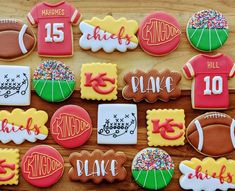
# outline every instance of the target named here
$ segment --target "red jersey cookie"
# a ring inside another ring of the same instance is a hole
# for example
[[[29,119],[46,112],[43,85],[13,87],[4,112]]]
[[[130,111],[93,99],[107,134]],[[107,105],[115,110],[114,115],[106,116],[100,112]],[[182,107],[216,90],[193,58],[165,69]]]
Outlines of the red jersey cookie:
[[[22,160],[21,164],[22,174],[25,180],[29,183],[37,187],[48,187],[54,184],[60,179],[63,174],[64,166],[64,161],[62,157],[58,151],[52,147],[45,145],[40,145],[32,148],[27,151],[23,157]]]
[[[29,21],[33,26],[38,27],[38,54],[44,56],[71,56],[73,53],[73,43],[71,25],[76,25],[81,17],[80,13],[72,6],[66,2],[63,1],[56,4],[51,4],[43,2],[38,4],[28,13],[27,17]]]
[[[92,122],[90,117],[86,110],[78,106],[74,105],[68,105],[60,108],[56,111],[52,117],[50,124],[50,128],[52,136],[57,143],[62,146],[66,148],[72,148],[80,146],[84,144],[89,138],[92,132]]]
[[[141,24],[140,25],[138,34],[139,42],[140,45],[143,50],[148,53],[154,56],[160,56],[165,55],[171,52],[176,49],[180,41],[181,32],[180,25],[176,19],[172,16],[164,12],[154,12],[145,17]]]
[[[188,79],[194,78],[194,82],[192,84],[192,107],[195,109],[225,109],[229,107],[228,78],[234,77],[235,71],[235,66],[232,60],[229,56],[223,54],[219,54],[212,56],[200,54],[200,55],[194,57],[185,64],[183,68],[183,72]]]

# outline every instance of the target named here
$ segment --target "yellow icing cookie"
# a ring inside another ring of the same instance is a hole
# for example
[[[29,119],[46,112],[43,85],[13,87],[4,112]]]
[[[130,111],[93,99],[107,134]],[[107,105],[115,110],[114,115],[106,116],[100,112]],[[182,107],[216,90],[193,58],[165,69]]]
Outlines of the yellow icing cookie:
[[[81,70],[81,86],[80,84],[81,92],[81,97],[82,99],[101,100],[116,100],[117,98],[117,69],[116,64],[104,63],[94,63],[90,64],[83,64]]]
[[[17,149],[0,149],[0,185],[17,185],[19,180],[19,150]]]
[[[207,157],[202,160],[196,159],[198,158],[193,158],[190,160],[186,160],[181,162],[179,166],[179,168],[182,174],[183,174],[180,179],[180,184],[183,189],[188,189],[196,191],[201,190],[210,191],[218,189],[221,190],[227,190],[230,188],[235,188],[235,161],[233,160],[228,160],[225,158],[220,158],[216,160],[210,157]]]
[[[185,118],[184,110],[180,109],[176,109],[174,110],[170,109],[166,110],[166,109],[162,110],[161,109],[157,110],[148,110],[147,113],[147,125],[148,145],[151,146],[173,146],[184,145],[185,135],[185,122],[184,118]]]
[[[1,110],[0,113],[0,141],[3,143],[7,143],[11,141],[12,141],[17,144],[20,144],[26,140],[30,142],[35,142],[37,139],[42,140],[46,139],[46,138],[48,134],[48,130],[45,124],[48,120],[48,116],[46,112],[32,108],[25,111],[19,108],[15,109],[11,112],[5,110]]]

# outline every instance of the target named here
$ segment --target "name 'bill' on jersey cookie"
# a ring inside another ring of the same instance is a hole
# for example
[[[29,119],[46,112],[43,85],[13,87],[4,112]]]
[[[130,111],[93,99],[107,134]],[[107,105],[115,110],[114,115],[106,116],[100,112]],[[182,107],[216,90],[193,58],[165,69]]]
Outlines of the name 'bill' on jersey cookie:
[[[107,16],[101,19],[94,17],[90,20],[85,20],[80,23],[80,29],[83,34],[79,41],[81,48],[86,49],[91,49],[94,53],[101,49],[108,53],[112,53],[115,49],[121,52],[125,52],[129,49],[135,49],[138,45],[138,40],[135,35],[138,29],[138,23],[134,20],[128,20],[123,17],[116,20],[111,16]]]
[[[72,56],[73,52],[73,45],[72,30],[71,25],[77,25],[81,16],[77,9],[76,9],[71,5],[64,1],[58,3],[54,4],[50,4],[45,2],[39,3],[28,13],[27,18],[33,27],[38,27],[38,54],[42,56]]]
[[[232,78],[235,73],[235,66],[232,60],[229,56],[222,54],[213,55],[213,56],[201,54],[196,56],[191,59],[185,64],[183,68],[183,72],[188,79],[193,79],[191,95],[192,99],[192,107],[195,109],[225,109],[229,107],[229,99],[228,82],[228,78]]]
[[[201,190],[208,191],[222,190],[235,189],[235,161],[233,160],[228,160],[225,158],[220,158],[216,160],[210,157],[207,157],[202,160],[196,159],[198,158],[193,158],[190,160],[185,160],[180,163],[179,168],[182,174],[179,181],[181,187],[186,190],[201,191]]]

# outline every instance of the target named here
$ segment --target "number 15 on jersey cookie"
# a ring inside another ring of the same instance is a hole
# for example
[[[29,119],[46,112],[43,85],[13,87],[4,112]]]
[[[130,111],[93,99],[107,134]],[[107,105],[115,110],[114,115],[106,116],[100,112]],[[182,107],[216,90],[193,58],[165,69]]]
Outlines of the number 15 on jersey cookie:
[[[38,4],[28,13],[27,17],[29,21],[34,27],[38,27],[38,54],[42,56],[72,56],[73,52],[73,42],[71,25],[77,25],[81,16],[79,12],[71,5],[63,1],[55,4],[51,4],[43,2]]]
[[[186,78],[190,79],[194,78],[192,85],[192,107],[195,109],[227,109],[229,106],[229,98],[228,79],[233,77],[235,73],[235,65],[232,60],[229,56],[222,54],[218,54],[213,56],[201,54],[194,57],[185,64],[183,68],[183,71],[186,77]]]

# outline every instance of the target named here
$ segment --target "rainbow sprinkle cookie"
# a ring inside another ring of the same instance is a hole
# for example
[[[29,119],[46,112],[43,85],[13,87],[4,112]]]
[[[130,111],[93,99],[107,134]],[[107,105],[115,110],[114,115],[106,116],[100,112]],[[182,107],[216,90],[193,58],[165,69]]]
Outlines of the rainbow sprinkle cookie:
[[[168,154],[163,150],[156,148],[146,148],[137,153],[132,163],[132,175],[137,184],[146,189],[158,190],[161,189],[165,188],[170,182],[172,178],[174,171],[174,165],[172,160],[169,154]]]
[[[75,85],[75,78],[73,73],[68,66],[67,66],[62,62],[54,60],[47,60],[40,64],[40,66],[35,70],[33,78],[33,85],[36,92],[41,98],[49,102],[59,102],[64,100],[68,98],[72,93],[74,89]]]
[[[196,13],[190,18],[188,22],[186,31],[187,35],[187,37],[192,46],[200,51],[209,52],[210,52],[219,48],[225,43],[228,37],[229,33],[228,24],[226,19],[224,15],[221,13],[217,11],[209,9],[205,10],[203,10]]]

